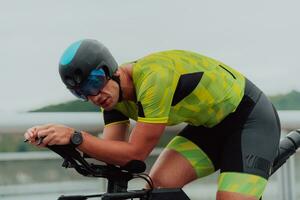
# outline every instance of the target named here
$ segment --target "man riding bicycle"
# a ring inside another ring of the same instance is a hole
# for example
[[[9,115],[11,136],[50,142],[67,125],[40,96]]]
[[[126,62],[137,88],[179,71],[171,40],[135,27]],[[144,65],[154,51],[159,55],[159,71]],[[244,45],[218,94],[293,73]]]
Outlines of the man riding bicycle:
[[[277,113],[273,106],[262,91],[240,73],[225,64],[211,58],[192,52],[180,50],[165,51],[151,54],[132,62],[124,64],[119,67],[107,48],[96,40],[86,39],[71,44],[65,51],[61,58],[59,65],[59,70],[62,80],[69,90],[78,98],[89,101],[103,108],[105,126],[103,132],[103,138],[96,137],[86,132],[57,124],[40,125],[28,129],[24,136],[33,144],[40,146],[70,144],[92,157],[110,164],[123,165],[132,160],[145,160],[158,142],[166,126],[173,125],[184,122],[188,125],[172,139],[161,154],[150,171],[155,187],[179,188],[194,180],[211,174],[220,169],[218,184],[217,200],[255,200],[261,198],[269,177],[272,164],[276,156],[280,137],[280,124]],[[136,123],[128,139],[129,119],[135,119]],[[42,144],[38,143],[35,138],[43,138]]]

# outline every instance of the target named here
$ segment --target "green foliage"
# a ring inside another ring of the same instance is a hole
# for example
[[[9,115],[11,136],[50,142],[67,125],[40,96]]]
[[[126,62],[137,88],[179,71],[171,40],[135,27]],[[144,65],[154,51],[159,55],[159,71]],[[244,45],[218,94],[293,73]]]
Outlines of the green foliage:
[[[289,93],[284,95],[280,95],[272,96],[270,98],[275,107],[279,110],[300,110],[300,92],[296,91],[292,91]]]
[[[55,105],[50,105],[45,107],[30,111],[31,112],[99,112],[100,110],[100,108],[90,102],[85,102],[78,100],[73,100],[75,101],[71,101]]]
[[[23,142],[24,138],[24,136],[19,134],[1,134],[0,137],[0,152],[17,152],[32,151],[36,151],[47,150],[44,148],[38,148],[32,145]]]

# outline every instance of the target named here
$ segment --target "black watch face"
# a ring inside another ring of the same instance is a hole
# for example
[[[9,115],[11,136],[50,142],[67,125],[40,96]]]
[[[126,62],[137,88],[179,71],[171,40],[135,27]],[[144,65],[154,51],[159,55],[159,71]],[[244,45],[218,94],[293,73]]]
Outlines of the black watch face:
[[[76,145],[80,145],[82,142],[82,137],[81,133],[75,132],[73,135],[72,139],[72,143]]]

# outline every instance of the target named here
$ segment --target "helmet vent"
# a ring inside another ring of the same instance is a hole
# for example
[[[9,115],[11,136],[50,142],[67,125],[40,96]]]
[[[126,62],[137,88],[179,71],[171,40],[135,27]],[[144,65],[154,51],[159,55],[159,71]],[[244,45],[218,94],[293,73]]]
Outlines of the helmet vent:
[[[68,87],[75,87],[76,84],[72,78],[68,76],[66,76],[65,79],[67,86]]]
[[[80,84],[82,81],[83,77],[83,73],[80,69],[76,69],[74,72],[74,81],[78,84]]]

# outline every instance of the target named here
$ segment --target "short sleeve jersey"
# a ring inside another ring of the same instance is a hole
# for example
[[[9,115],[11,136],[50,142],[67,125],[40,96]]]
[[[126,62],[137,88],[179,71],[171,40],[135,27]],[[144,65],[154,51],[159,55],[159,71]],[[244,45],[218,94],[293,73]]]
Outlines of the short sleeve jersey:
[[[242,74],[228,66],[218,61],[208,57],[192,52],[180,50],[171,50],[162,52],[154,53],[140,59],[133,63],[133,80],[136,96],[136,101],[123,101],[118,103],[113,110],[104,112],[104,119],[106,124],[124,122],[130,118],[139,122],[154,123],[163,123],[169,125],[174,125],[183,122],[196,126],[202,125],[206,127],[213,127],[225,118],[229,114],[235,111],[243,96],[245,84],[245,79]]]

